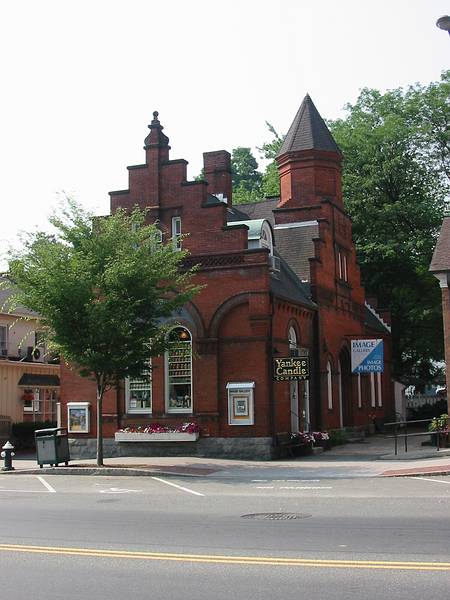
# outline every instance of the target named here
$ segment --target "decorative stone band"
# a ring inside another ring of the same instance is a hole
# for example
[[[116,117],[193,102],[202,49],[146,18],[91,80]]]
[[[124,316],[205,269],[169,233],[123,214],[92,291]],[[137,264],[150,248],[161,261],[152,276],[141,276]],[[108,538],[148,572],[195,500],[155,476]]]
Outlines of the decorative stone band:
[[[115,442],[178,442],[197,441],[200,433],[176,432],[144,433],[138,432],[115,432]]]

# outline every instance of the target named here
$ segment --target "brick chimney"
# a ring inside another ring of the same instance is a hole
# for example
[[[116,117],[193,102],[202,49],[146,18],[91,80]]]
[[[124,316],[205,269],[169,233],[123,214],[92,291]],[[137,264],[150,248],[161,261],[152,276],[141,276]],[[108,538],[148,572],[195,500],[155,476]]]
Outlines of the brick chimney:
[[[231,157],[230,153],[224,150],[203,153],[204,167],[204,178],[208,183],[208,193],[215,195],[230,207],[232,202],[232,186],[231,163]]]

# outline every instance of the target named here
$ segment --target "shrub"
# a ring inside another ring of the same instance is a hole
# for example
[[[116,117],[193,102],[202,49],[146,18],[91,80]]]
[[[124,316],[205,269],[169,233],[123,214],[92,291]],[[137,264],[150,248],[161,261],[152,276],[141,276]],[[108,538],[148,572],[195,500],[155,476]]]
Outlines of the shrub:
[[[346,443],[347,443],[348,439],[347,435],[345,431],[340,429],[336,429],[334,430],[330,430],[329,434],[330,438],[331,445],[333,446],[338,445],[342,445]]]

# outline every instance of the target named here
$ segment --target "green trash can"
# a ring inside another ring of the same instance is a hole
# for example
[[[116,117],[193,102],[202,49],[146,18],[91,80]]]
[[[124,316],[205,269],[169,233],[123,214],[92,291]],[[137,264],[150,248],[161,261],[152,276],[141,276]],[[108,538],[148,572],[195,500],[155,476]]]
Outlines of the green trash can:
[[[37,462],[41,468],[46,464],[57,467],[59,463],[63,463],[67,466],[70,459],[67,430],[66,428],[51,428],[47,429],[35,430],[35,437],[37,458]]]

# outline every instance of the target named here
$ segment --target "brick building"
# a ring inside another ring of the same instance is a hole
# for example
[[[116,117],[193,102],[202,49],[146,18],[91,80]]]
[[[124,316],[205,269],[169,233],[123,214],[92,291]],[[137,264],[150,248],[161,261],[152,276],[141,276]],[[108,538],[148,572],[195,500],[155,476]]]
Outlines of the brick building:
[[[173,320],[172,344],[165,356],[152,359],[152,370],[139,380],[127,381],[117,390],[108,392],[104,405],[105,454],[118,451],[112,438],[119,427],[155,422],[169,425],[192,420],[200,425],[200,439],[189,446],[176,444],[142,446],[139,452],[186,452],[203,455],[270,457],[276,432],[369,425],[369,418],[391,418],[393,409],[393,391],[390,373],[390,328],[387,315],[365,298],[351,235],[351,222],[344,210],[341,187],[341,153],[310,98],[306,96],[291,126],[277,158],[281,187],[281,196],[250,204],[233,206],[230,153],[222,151],[204,153],[204,181],[187,181],[185,159],[169,160],[169,141],[155,111],[145,143],[145,163],[128,167],[129,189],[111,192],[111,209],[139,207],[149,209],[149,218],[159,223],[162,239],[190,250],[189,264],[199,264],[196,280],[205,287]],[[61,367],[61,393],[63,424],[67,414],[66,406],[86,416],[89,411],[91,427],[72,427],[79,446],[94,452],[95,392],[92,382],[78,378],[68,367]],[[385,367],[384,374],[352,375],[350,349],[351,339],[385,339]],[[311,374],[307,381],[273,381],[274,357],[309,357]]]

